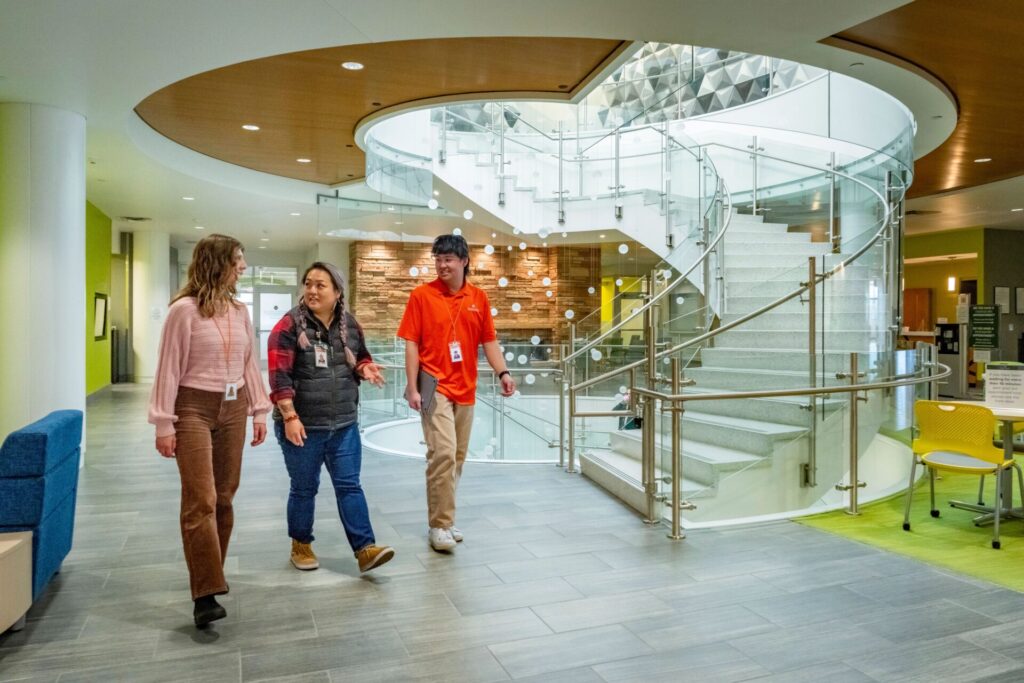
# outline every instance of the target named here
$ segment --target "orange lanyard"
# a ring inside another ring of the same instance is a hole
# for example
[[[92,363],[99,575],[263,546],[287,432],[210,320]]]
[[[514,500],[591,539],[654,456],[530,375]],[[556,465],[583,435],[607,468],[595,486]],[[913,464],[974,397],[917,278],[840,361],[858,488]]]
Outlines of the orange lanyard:
[[[226,339],[219,326],[216,321],[216,317],[211,317],[211,321],[221,338],[224,350],[225,368],[225,383],[230,382],[230,353],[232,332],[231,317],[231,304],[228,304],[227,325],[227,334]]]
[[[456,324],[461,312],[464,301],[464,297],[460,298],[458,309],[454,317],[451,314],[450,306],[446,303],[445,307],[451,322],[450,335],[450,339],[455,342],[456,338]]]

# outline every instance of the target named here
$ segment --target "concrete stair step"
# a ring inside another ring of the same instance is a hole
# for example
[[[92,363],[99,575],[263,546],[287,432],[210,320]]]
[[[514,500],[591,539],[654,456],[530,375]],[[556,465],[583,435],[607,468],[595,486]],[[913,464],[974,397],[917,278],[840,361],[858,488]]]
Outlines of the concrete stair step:
[[[747,231],[745,225],[737,225],[733,224],[727,229],[724,239],[728,250],[735,246],[753,244],[759,245],[794,244],[818,244],[811,242],[811,235],[807,233],[782,232],[774,233]]]
[[[808,265],[808,259],[812,256],[820,256],[827,252],[827,247],[820,247],[817,242],[807,244],[747,244],[740,246],[733,244],[726,244],[725,261],[727,268],[761,268],[772,267],[787,271],[800,267],[807,269]]]
[[[806,376],[809,368],[810,358],[806,351],[799,351],[772,349],[764,349],[754,350],[716,346],[701,350],[701,359],[702,367],[709,367],[731,369],[759,369],[770,368],[774,370],[801,372]],[[816,372],[833,373],[846,370],[849,364],[849,354],[840,352],[818,352],[816,356]]]
[[[808,320],[807,312],[800,313],[775,312],[779,309],[773,309],[741,325],[739,329],[779,330],[784,329],[803,329],[806,335]],[[827,304],[827,310],[824,314],[819,311],[816,320],[816,328],[820,331],[823,327],[827,331],[833,328],[845,328],[855,327],[866,330],[871,328],[868,312],[864,311],[846,311],[835,305]],[[723,323],[728,323],[741,318],[743,314],[727,313],[721,317]]]
[[[807,348],[807,331],[798,329],[788,330],[751,330],[740,328],[722,333],[716,337],[716,345],[727,347],[750,349],[776,349],[797,350]],[[872,341],[878,342],[875,334],[862,330],[836,330],[817,335],[817,348],[827,351],[868,352]]]
[[[740,470],[752,466],[760,466],[766,463],[766,459],[756,454],[717,446],[683,438],[681,442],[681,452],[684,476],[702,485],[714,485],[719,479],[721,473]],[[639,462],[642,454],[640,430],[627,430],[610,434],[610,449]],[[656,449],[656,462],[670,462],[671,447],[663,441]]]
[[[802,427],[755,419],[699,412],[696,408],[688,407],[681,423],[682,434],[685,439],[730,450],[737,450],[766,457],[771,455],[777,441],[787,441],[801,436],[806,430]],[[671,434],[671,416],[665,415],[658,421],[657,429],[666,439]]]
[[[800,287],[800,282],[806,281],[806,272],[801,273],[799,268],[795,268],[790,272],[781,272],[771,269],[766,269],[771,273],[755,273],[756,269],[746,269],[736,278],[726,280],[726,310],[730,310],[729,305],[734,297],[768,297],[769,302],[794,291]],[[869,293],[870,279],[833,278],[818,290],[819,297],[848,296],[856,295],[866,300]],[[758,279],[757,275],[769,275]]]
[[[807,264],[806,259],[795,259],[791,265],[787,264],[773,267],[769,256],[763,259],[768,265],[753,265],[733,264],[727,254],[725,274],[728,281],[733,282],[763,282],[768,283],[782,279],[799,282],[806,280],[806,274]],[[877,281],[878,277],[876,270],[867,266],[850,265],[846,269],[842,276],[831,278],[826,282],[826,286],[841,282],[862,282],[866,289],[867,282],[873,279]]]
[[[862,293],[846,294],[840,294],[827,290],[826,297],[826,307],[844,311],[856,315],[865,313],[869,308],[869,301]],[[778,296],[753,295],[749,296],[730,296],[726,302],[727,315],[738,316],[752,312],[775,301]],[[795,298],[780,305],[770,312],[806,315],[806,304]]]
[[[697,400],[687,402],[688,409],[698,411],[705,414],[713,414],[774,422],[804,428],[808,427],[810,420],[810,413],[808,407],[812,398],[805,396],[783,397],[705,401]],[[823,409],[829,414],[845,405],[843,399],[827,398],[818,398],[819,409]],[[688,394],[719,393],[715,389],[707,387],[689,387],[683,391]]]
[[[711,387],[732,391],[790,389],[807,387],[809,383],[808,372],[797,370],[783,370],[772,368],[750,368],[710,367],[706,366],[692,368],[686,372],[686,377],[696,381],[698,387]],[[842,383],[826,372],[824,382],[828,387]]]
[[[640,484],[642,474],[640,461],[614,451],[602,449],[590,449],[581,453],[580,460],[582,474],[596,482],[600,486],[625,502],[639,512],[644,512],[646,505],[646,495]],[[714,497],[717,490],[712,486],[689,479],[685,473],[681,481],[681,490],[684,500]],[[656,466],[656,476],[661,480],[671,473]]]

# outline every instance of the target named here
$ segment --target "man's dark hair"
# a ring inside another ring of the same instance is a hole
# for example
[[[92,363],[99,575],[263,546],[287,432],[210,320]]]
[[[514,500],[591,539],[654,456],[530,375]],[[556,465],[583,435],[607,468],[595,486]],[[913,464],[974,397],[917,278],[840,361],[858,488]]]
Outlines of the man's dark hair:
[[[450,254],[457,256],[460,259],[469,259],[469,248],[465,238],[460,235],[447,234],[436,237],[433,243],[431,252],[434,256]],[[468,278],[469,272],[468,262],[464,269],[464,276]]]

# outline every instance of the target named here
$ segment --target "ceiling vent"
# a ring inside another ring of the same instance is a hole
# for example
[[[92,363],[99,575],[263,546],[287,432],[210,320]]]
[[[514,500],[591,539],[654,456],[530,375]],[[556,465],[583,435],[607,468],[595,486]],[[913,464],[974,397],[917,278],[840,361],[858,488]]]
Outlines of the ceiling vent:
[[[119,220],[135,222],[145,222],[153,220],[148,217],[130,216],[121,216],[117,218]]]

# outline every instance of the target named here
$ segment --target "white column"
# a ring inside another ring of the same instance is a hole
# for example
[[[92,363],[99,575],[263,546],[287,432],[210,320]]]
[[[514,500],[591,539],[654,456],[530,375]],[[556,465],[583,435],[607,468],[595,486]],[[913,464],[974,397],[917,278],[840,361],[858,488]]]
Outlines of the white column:
[[[4,343],[0,359],[0,437],[57,409],[85,409],[85,305],[85,119],[79,114],[46,106],[17,103],[0,103],[0,306],[0,329]]]
[[[155,375],[160,337],[171,294],[170,289],[169,264],[170,252],[169,235],[165,233],[149,232],[135,232],[133,240],[132,287],[132,324],[133,328],[132,339],[135,358],[134,373],[136,382],[152,382]]]

